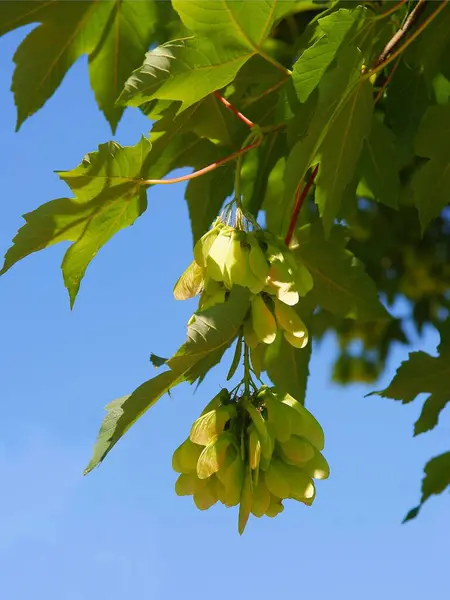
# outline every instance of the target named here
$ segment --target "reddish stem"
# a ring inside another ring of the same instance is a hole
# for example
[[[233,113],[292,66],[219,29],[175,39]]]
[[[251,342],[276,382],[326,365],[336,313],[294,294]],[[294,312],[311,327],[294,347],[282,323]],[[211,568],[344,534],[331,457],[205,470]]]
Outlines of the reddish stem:
[[[294,205],[292,213],[288,231],[285,239],[285,243],[288,248],[292,239],[295,228],[299,214],[305,199],[310,189],[313,184],[319,168],[319,163],[314,168],[306,184],[302,190],[303,179],[302,179],[297,187],[295,194]]]
[[[217,91],[215,91],[214,94],[219,101],[227,108],[231,111],[243,122],[250,128],[254,127],[254,123],[246,117]]]
[[[376,19],[382,19],[394,13],[405,4],[409,1],[407,0],[400,0],[399,2],[389,9],[387,11],[379,13],[376,17]]]
[[[396,60],[393,67],[377,94],[374,100],[374,104],[376,104],[382,97],[383,96],[384,92],[391,81],[395,72],[398,67],[400,63],[401,57],[401,55],[399,55]]]
[[[257,140],[251,144],[235,152],[220,160],[192,173],[180,177],[169,179],[151,179],[141,180],[138,182],[142,185],[169,184],[177,183],[190,180],[205,174],[227,163],[241,155],[259,146],[262,140],[262,136],[259,136]]]

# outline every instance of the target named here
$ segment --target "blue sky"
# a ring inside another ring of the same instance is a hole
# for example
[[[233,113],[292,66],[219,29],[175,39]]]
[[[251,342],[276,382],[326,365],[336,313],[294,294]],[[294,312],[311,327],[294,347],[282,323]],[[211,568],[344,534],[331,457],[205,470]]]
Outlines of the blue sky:
[[[329,373],[335,347],[331,337],[315,350],[306,404],[324,426],[331,479],[319,483],[317,499],[312,509],[288,502],[284,513],[275,519],[251,520],[243,537],[238,537],[236,510],[217,506],[206,512],[197,511],[190,498],[178,498],[172,489],[176,476],[171,469],[171,453],[187,435],[191,422],[224,381],[227,365],[217,368],[197,391],[184,384],[150,410],[115,448],[102,466],[87,477],[81,476],[109,400],[127,393],[156,373],[148,360],[150,350],[163,356],[171,353],[184,341],[186,324],[194,305],[173,300],[172,285],[191,259],[191,236],[182,185],[151,189],[147,211],[134,226],[116,235],[90,265],[72,313],[60,273],[63,243],[27,258],[0,280],[2,434],[0,438],[0,597],[6,600],[176,599],[193,600],[292,597],[356,600],[446,598],[448,590],[448,534],[450,523],[448,496],[431,499],[415,522],[401,526],[403,515],[418,499],[423,464],[432,456],[448,449],[450,418],[445,414],[437,431],[412,439],[412,426],[421,409],[420,400],[406,407],[392,401],[364,395],[373,388],[357,385],[343,389],[329,383]],[[15,110],[9,87],[13,68],[12,55],[25,30],[0,38],[0,156],[2,216],[0,224],[0,248],[2,255],[22,222],[20,215],[53,198],[67,195],[68,189],[52,171],[76,166],[84,154],[112,136],[96,106],[88,84],[86,60],[78,61],[47,106],[14,134]],[[136,111],[127,112],[114,139],[123,144],[135,144],[150,123]],[[397,347],[385,377],[375,388],[386,385],[406,351]],[[430,332],[414,346],[434,352],[438,336]]]

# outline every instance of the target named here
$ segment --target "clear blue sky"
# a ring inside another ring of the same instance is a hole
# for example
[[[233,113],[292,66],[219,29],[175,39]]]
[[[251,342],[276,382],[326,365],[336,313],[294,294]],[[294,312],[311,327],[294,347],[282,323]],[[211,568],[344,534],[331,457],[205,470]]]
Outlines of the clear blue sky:
[[[135,600],[201,600],[297,598],[357,600],[447,598],[450,514],[448,496],[430,499],[417,521],[403,527],[400,520],[418,499],[422,467],[428,458],[448,449],[450,418],[445,414],[437,431],[412,439],[412,426],[422,402],[405,407],[389,400],[363,396],[373,388],[357,385],[343,389],[330,383],[329,376],[335,345],[331,337],[315,350],[306,404],[322,423],[326,434],[326,453],[333,473],[329,481],[319,482],[317,499],[312,509],[287,501],[284,513],[275,519],[251,520],[243,537],[238,537],[236,510],[217,506],[206,512],[197,511],[191,498],[178,498],[173,491],[172,452],[186,436],[191,423],[225,378],[225,368],[217,368],[197,391],[185,384],[163,399],[133,427],[100,467],[87,477],[81,476],[104,413],[102,407],[112,399],[129,392],[156,373],[148,361],[149,351],[168,356],[185,340],[185,324],[194,305],[173,300],[171,287],[191,258],[191,236],[182,185],[150,190],[148,211],[134,226],[114,237],[90,265],[73,312],[61,279],[60,264],[65,247],[63,243],[26,259],[0,280],[2,433],[0,440],[0,597],[9,600]],[[22,222],[20,215],[53,198],[66,195],[69,191],[52,170],[76,167],[83,155],[112,136],[96,106],[88,84],[86,60],[78,61],[47,106],[14,134],[15,112],[10,86],[13,52],[25,30],[0,38],[0,159],[2,218],[0,224],[0,248],[2,255]],[[122,144],[134,144],[151,124],[136,111],[127,112],[115,138]],[[387,383],[406,351],[398,347],[380,387]],[[415,345],[434,353],[437,337],[430,334]]]

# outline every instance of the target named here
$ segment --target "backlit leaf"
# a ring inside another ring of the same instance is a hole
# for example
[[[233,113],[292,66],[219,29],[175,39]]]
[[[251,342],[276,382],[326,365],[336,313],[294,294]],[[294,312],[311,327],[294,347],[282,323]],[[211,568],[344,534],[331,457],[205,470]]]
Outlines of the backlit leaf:
[[[248,10],[248,3],[241,0],[211,0],[207,2],[196,0],[185,2],[181,0],[173,0],[172,4],[184,24],[192,33],[194,37],[184,39],[156,51],[161,57],[162,67],[155,67],[154,56],[149,52],[143,68],[134,72],[130,85],[126,86],[121,102],[136,105],[154,98],[182,101],[181,110],[185,109],[217,89],[223,88],[232,81],[240,69],[249,59],[258,54],[266,56],[261,46],[270,32],[271,27],[289,8],[286,3],[280,3],[273,0],[267,0],[252,4],[252,10]]]
[[[450,338],[449,333],[446,329],[441,335],[441,342],[438,348],[439,356],[434,357],[424,352],[410,352],[408,359],[401,364],[388,387],[381,391],[372,393],[385,397],[400,401],[405,404],[413,401],[419,394],[424,393],[430,394],[423,407],[422,413],[415,425],[415,435],[428,431],[437,425],[439,414],[450,400]]]
[[[450,485],[450,452],[448,452],[432,458],[425,466],[425,476],[422,482],[422,495],[420,504],[409,512],[405,517],[404,522],[414,519],[418,514],[424,503],[431,495],[438,495],[447,489]]]
[[[379,299],[375,284],[366,273],[362,265],[345,247],[345,230],[337,227],[332,230],[328,240],[325,236],[321,225],[318,220],[315,224],[304,226],[297,230],[298,246],[294,252],[310,271],[314,281],[314,286],[307,298],[314,298],[316,304],[335,314],[340,317],[364,321],[372,321],[389,317]]]
[[[184,372],[202,359],[216,351],[227,348],[239,332],[250,305],[250,297],[248,289],[237,286],[233,286],[227,301],[196,313],[194,321],[188,327],[186,342],[168,362],[171,369],[179,373]]]
[[[86,475],[101,462],[119,440],[136,421],[162,396],[183,379],[172,371],[166,371],[138,387],[131,395],[122,397],[115,400],[106,407],[107,415],[102,424],[94,449],[92,458],[85,470]]]
[[[141,183],[146,161],[149,155],[151,146],[147,139],[143,138],[136,146],[123,147],[114,142],[100,145],[98,151],[86,155],[80,165],[71,171],[58,172],[61,179],[67,183],[74,193],[74,198],[64,198],[51,201],[25,216],[26,223],[19,231],[14,239],[14,243],[5,256],[5,260],[1,273],[5,273],[14,263],[28,255],[63,240],[74,242],[65,254],[62,266],[65,284],[69,292],[71,303],[73,305],[86,269],[101,247],[119,230],[132,224],[146,210],[146,189]]]
[[[361,175],[365,184],[365,188],[370,192],[368,196],[392,208],[398,208],[398,199],[400,192],[400,182],[398,168],[398,159],[394,143],[395,138],[390,130],[381,122],[374,118],[369,136],[365,141],[361,159]]]
[[[14,57],[16,65],[12,87],[17,108],[17,129],[30,116],[40,109],[56,90],[70,68],[78,58],[85,54],[89,54],[89,69],[91,82],[99,107],[104,113],[114,132],[124,108],[115,106],[115,102],[130,72],[141,63],[143,54],[158,35],[162,15],[167,16],[167,10],[161,10],[158,1],[136,2],[129,0],[86,0],[82,2],[74,0],[56,0],[44,2],[6,0],[0,3],[0,35],[25,24],[40,23],[20,45]]]
[[[294,65],[292,76],[294,86],[298,99],[301,103],[305,102],[311,93],[319,83],[322,77],[334,59],[339,48],[357,21],[365,16],[360,11],[344,9],[340,9],[317,20],[316,40],[306,48]]]
[[[412,185],[414,201],[418,209],[422,230],[426,228],[432,219],[438,216],[443,208],[450,203],[450,105],[429,107],[422,120],[415,141],[416,154],[431,159],[417,171],[413,179]]]

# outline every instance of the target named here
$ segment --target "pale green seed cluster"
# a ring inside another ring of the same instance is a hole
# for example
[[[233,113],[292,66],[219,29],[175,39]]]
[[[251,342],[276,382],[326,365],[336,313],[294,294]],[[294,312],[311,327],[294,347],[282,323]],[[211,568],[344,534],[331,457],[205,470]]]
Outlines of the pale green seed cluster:
[[[308,343],[308,331],[303,321],[293,307],[299,302],[301,292],[305,286],[304,281],[311,277],[305,267],[297,262],[288,248],[270,233],[258,230],[247,231],[226,225],[218,218],[213,226],[197,243],[194,249],[194,261],[182,275],[174,288],[175,298],[184,300],[200,293],[199,309],[206,308],[225,301],[228,293],[235,284],[248,288],[252,295],[250,312],[244,324],[244,335],[246,343],[252,350],[261,344],[270,345],[276,339],[277,331],[281,330],[286,340],[296,348],[302,348]]]
[[[326,479],[329,475],[329,466],[321,452],[324,446],[323,430],[312,414],[290,395],[279,396],[273,389],[264,386],[252,395],[232,398],[227,390],[222,390],[208,405],[193,425],[189,437],[173,454],[173,467],[180,475],[176,483],[176,492],[180,495],[193,495],[196,506],[203,511],[219,501],[228,507],[239,505],[239,533],[243,533],[250,514],[259,517],[265,516],[274,517],[284,510],[283,499],[293,499],[310,506],[316,497],[314,479]]]

